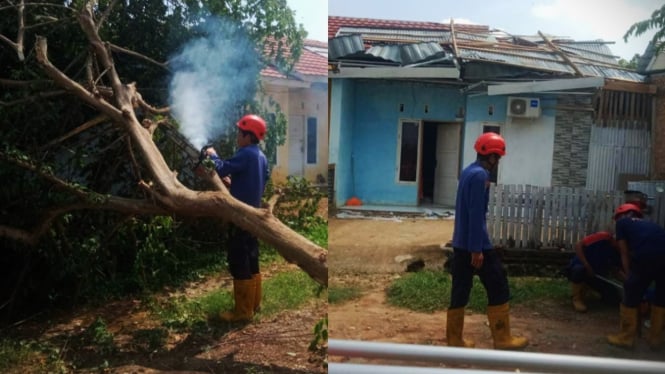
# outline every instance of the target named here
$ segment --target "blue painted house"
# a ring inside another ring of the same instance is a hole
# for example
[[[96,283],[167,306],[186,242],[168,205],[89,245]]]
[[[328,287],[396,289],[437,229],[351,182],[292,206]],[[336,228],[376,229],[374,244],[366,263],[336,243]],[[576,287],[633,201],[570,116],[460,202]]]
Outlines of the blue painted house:
[[[508,152],[494,178],[496,183],[580,187],[608,190],[618,189],[631,178],[648,178],[651,168],[651,103],[656,87],[645,83],[642,75],[620,67],[604,41],[579,42],[553,36],[515,36],[491,30],[486,26],[379,20],[329,16],[329,105],[330,127],[329,163],[334,175],[331,197],[336,207],[343,207],[349,198],[357,197],[367,206],[454,206],[458,176],[463,167],[475,160],[474,141],[483,131],[499,132],[507,140]]]

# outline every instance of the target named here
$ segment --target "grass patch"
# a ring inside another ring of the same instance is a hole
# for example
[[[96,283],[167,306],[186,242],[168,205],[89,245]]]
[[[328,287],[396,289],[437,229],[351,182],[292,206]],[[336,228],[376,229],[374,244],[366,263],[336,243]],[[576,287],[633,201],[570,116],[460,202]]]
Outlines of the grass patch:
[[[527,277],[511,277],[509,281],[512,299],[510,303],[519,304],[528,304],[532,302],[536,302],[543,299],[553,299],[564,300],[570,297],[570,285],[566,278],[549,278]]]
[[[302,229],[299,233],[316,244],[326,249],[328,245],[328,230],[327,221],[319,217],[308,217],[310,224],[308,224],[306,228]],[[279,254],[275,248],[259,240],[260,245],[259,258],[260,264],[263,266],[276,263],[286,263],[285,259]]]
[[[324,248],[328,248],[328,225],[327,221],[319,217],[314,216],[316,217],[312,217],[312,222],[307,227],[302,234],[310,240],[316,244]]]
[[[356,287],[329,287],[328,292],[328,302],[331,304],[340,304],[347,301],[359,298],[361,295],[361,290]]]
[[[0,372],[6,372],[10,369],[19,364],[30,360],[30,358],[33,354],[33,352],[28,345],[22,342],[11,341],[3,338],[0,342]]]
[[[424,271],[423,272],[411,273],[394,281],[389,287],[387,291],[387,299],[390,304],[400,307],[422,312],[431,312],[447,308],[449,299],[450,281],[450,275],[444,272]]]
[[[421,312],[432,312],[445,309],[449,306],[451,286],[451,275],[445,272],[423,271],[424,272],[411,273],[393,282],[387,290],[387,299],[389,304]],[[544,299],[563,298],[568,297],[569,291],[567,281],[562,278],[510,277],[508,278],[511,294],[510,304],[521,304],[535,302]],[[486,312],[487,298],[485,290],[478,277],[474,277],[472,290],[467,308],[476,312]]]
[[[6,338],[0,338],[0,372],[5,373],[15,373],[36,372],[43,373],[65,373],[69,371],[60,354],[60,350],[52,348],[46,344],[33,341],[19,341]]]
[[[215,320],[220,311],[231,310],[234,304],[232,290],[220,289],[198,298],[189,299],[184,296],[170,299],[162,303],[152,303],[150,307],[152,311],[162,322],[165,327],[174,328],[187,328],[206,323],[210,320]],[[278,274],[263,282],[263,298],[259,318],[268,317],[284,310],[297,308],[312,299],[327,297],[327,293],[303,271],[291,271]]]

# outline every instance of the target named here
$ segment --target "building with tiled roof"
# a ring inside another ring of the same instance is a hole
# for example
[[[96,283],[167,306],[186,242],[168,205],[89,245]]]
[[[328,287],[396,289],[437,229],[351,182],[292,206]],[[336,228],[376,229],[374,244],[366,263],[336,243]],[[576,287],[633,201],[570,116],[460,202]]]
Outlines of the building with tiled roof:
[[[266,66],[261,72],[261,81],[266,93],[278,103],[288,122],[285,144],[278,148],[276,165],[272,171],[272,180],[278,182],[284,182],[288,176],[303,177],[315,184],[324,184],[327,175],[328,145],[327,88],[327,43],[306,39],[304,42],[301,55],[289,72],[273,64]],[[287,47],[283,54],[287,56],[290,52]]]

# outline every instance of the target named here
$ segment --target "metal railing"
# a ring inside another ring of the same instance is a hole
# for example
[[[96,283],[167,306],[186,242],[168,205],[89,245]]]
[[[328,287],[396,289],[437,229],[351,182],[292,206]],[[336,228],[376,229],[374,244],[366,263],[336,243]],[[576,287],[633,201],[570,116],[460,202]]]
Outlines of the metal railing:
[[[398,373],[437,374],[458,372],[469,373],[504,373],[508,371],[497,371],[493,369],[502,368],[513,372],[526,373],[530,370],[534,373],[628,373],[665,373],[665,362],[597,357],[527,352],[506,351],[406,344],[360,341],[331,339],[328,343],[328,355],[356,358],[443,364],[450,367],[443,368],[344,363],[329,362],[328,370],[329,374],[360,374],[371,373],[394,374]],[[475,367],[467,369],[449,366],[455,365],[471,365]],[[481,367],[494,368],[486,371]]]

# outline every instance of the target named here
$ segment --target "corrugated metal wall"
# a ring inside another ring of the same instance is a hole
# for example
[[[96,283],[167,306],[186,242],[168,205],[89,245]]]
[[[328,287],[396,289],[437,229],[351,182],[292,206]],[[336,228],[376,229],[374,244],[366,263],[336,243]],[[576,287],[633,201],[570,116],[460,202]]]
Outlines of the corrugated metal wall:
[[[612,127],[604,127],[592,126],[588,160],[588,168],[586,188],[591,190],[610,191],[620,189],[619,180],[622,174],[649,176],[651,152],[651,133],[646,129],[632,129]]]
[[[651,146],[652,139],[651,126],[652,101],[650,92],[634,92],[608,89],[597,92],[594,98],[594,123],[592,127],[588,160],[588,171],[586,185],[586,189],[605,191],[625,189],[625,182],[632,177],[636,179],[649,178],[652,151]]]

